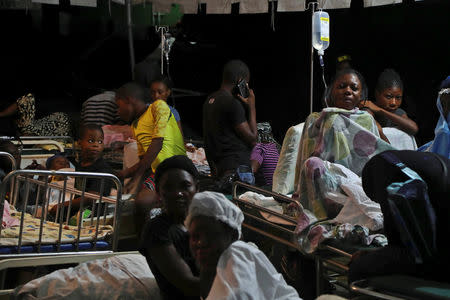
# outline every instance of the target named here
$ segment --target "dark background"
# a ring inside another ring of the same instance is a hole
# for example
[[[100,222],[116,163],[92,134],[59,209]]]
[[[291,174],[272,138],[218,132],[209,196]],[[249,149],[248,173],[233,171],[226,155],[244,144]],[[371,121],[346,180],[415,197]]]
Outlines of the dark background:
[[[207,94],[219,88],[223,63],[230,59],[239,58],[249,65],[251,72],[250,84],[256,95],[258,121],[270,121],[276,138],[281,142],[288,127],[304,121],[309,112],[309,81],[311,12],[275,13],[275,32],[270,25],[270,14],[240,15],[235,4],[231,15],[206,15],[201,11],[195,15],[185,15],[177,29],[178,37],[171,53],[170,74],[177,88],[203,92],[205,96],[176,97],[176,106],[180,113],[187,135],[197,139],[201,134],[201,106]],[[1,69],[2,94],[1,105],[5,106],[28,91],[36,95],[38,117],[54,111],[67,111],[77,122],[82,102],[102,89],[114,89],[131,79],[127,36],[125,25],[104,14],[95,17],[95,8],[72,7],[63,1],[59,6],[43,5],[40,11],[26,14],[23,10],[0,10]],[[330,46],[325,52],[325,69],[327,81],[334,74],[336,57],[344,53],[352,56],[352,65],[367,78],[371,99],[377,77],[384,68],[391,67],[398,71],[404,82],[405,102],[401,105],[419,125],[417,140],[419,145],[433,138],[433,132],[438,116],[435,103],[440,82],[450,73],[450,44],[448,40],[450,25],[450,1],[444,0],[406,1],[402,4],[368,8],[363,8],[362,1],[353,0],[351,9],[329,10],[331,38]],[[152,26],[134,26],[136,62],[142,61],[159,43],[159,38]],[[317,56],[315,59],[314,110],[319,110],[323,87]],[[2,124],[0,134],[6,134],[12,129]]]

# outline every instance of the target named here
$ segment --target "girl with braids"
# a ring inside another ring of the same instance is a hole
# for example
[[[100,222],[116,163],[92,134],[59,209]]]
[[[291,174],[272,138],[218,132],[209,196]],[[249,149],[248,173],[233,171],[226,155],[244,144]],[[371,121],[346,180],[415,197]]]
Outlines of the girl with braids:
[[[392,69],[385,69],[379,76],[375,90],[375,103],[368,100],[361,100],[360,107],[367,110],[374,115],[374,117],[381,127],[395,127],[411,135],[415,135],[418,131],[418,127],[416,123],[408,117],[406,112],[400,108],[403,96],[403,83],[398,73]]]

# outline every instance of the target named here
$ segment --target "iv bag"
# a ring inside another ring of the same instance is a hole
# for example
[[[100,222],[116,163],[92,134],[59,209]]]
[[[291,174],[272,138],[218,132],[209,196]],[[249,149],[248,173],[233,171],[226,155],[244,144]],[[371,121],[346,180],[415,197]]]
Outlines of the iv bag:
[[[312,24],[312,43],[313,47],[317,50],[319,55],[323,55],[325,50],[328,48],[330,39],[329,34],[329,16],[327,12],[323,11],[317,11],[313,13]]]

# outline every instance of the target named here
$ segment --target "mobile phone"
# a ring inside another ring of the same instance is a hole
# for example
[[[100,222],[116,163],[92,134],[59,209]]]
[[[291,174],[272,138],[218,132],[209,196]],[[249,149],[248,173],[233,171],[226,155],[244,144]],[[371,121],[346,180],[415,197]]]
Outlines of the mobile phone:
[[[244,98],[248,98],[250,93],[249,92],[249,91],[246,80],[245,79],[241,79],[237,84],[235,88],[235,93],[240,95]]]

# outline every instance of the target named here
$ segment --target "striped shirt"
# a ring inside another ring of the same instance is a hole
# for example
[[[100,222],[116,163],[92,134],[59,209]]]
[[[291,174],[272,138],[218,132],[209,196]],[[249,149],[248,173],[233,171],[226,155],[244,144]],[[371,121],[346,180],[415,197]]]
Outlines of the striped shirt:
[[[275,143],[257,143],[253,149],[251,155],[250,160],[254,160],[258,162],[260,166],[258,173],[262,175],[265,181],[265,185],[272,186],[273,174],[276,168],[277,163],[279,158],[279,154]]]
[[[96,124],[101,126],[106,125],[116,124],[119,120],[118,112],[118,108],[115,99],[115,93],[111,91],[106,91],[101,94],[96,95],[88,99],[83,103],[81,113],[81,121],[85,124]]]

